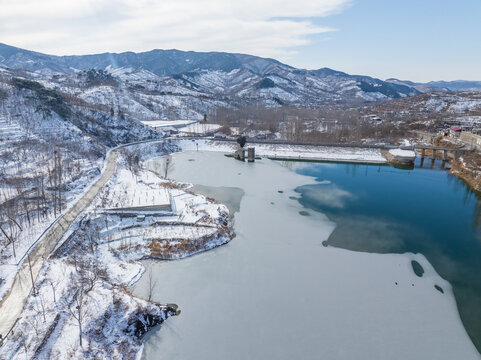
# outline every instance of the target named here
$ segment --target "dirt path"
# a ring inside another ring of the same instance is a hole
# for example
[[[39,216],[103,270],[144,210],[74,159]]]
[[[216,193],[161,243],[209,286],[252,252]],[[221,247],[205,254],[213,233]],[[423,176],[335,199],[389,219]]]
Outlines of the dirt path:
[[[77,217],[91,202],[100,190],[115,172],[118,150],[117,148],[109,153],[106,166],[100,177],[91,187],[51,228],[45,235],[42,241],[31,251],[30,255],[33,277],[35,279],[40,271],[45,260],[63,236],[69,227]],[[16,319],[20,317],[27,299],[31,290],[31,282],[28,259],[25,259],[19,271],[16,275],[12,286],[8,293],[5,295],[0,303],[0,334],[5,336],[15,323]]]

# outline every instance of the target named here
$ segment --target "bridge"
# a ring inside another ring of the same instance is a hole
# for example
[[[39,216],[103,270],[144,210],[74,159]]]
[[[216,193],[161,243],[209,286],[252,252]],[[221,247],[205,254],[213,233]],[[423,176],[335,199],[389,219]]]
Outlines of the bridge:
[[[442,151],[443,153],[442,159],[444,161],[448,160],[448,152],[452,152],[454,159],[458,157],[460,153],[467,151],[469,150],[464,147],[464,145],[456,147],[447,147],[427,145],[421,145],[418,144],[414,145],[414,150],[420,150],[421,152],[421,159],[424,159],[426,157],[425,154],[426,150],[431,150],[432,152],[431,159],[436,159],[436,155],[437,151]]]

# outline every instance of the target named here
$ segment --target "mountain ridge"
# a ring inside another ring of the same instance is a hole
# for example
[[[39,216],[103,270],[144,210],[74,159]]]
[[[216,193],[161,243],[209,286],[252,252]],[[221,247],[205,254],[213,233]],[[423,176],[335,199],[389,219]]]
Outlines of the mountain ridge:
[[[77,65],[77,70],[83,70],[103,68],[113,64],[121,65],[120,67],[132,65],[132,59],[141,58],[133,61],[139,68],[146,64],[144,60],[148,60],[155,56],[169,55],[171,59],[183,60],[187,57],[202,57],[203,60],[222,57],[224,61],[231,60],[230,68],[224,62],[222,67],[216,69],[231,70],[237,66],[249,62],[259,61],[277,65],[287,69],[299,71],[369,78],[380,80],[374,77],[356,74],[351,74],[326,67],[315,69],[308,69],[298,68],[281,62],[273,58],[266,58],[248,54],[216,51],[201,52],[172,49],[155,49],[139,52],[128,51],[122,52],[104,52],[95,54],[75,55],[52,55],[0,43],[0,63],[4,63],[9,67],[16,67],[12,60],[18,61],[18,57],[11,59],[12,55],[20,54],[34,56],[38,59],[43,59],[51,61],[56,60],[57,66],[65,65],[58,71],[69,73],[74,71],[68,63]],[[384,82],[416,87],[455,91],[481,90],[481,81],[469,80],[457,80],[447,81],[443,80],[424,82],[417,82],[409,80],[402,80],[395,78],[387,78]],[[193,66],[178,68],[176,72],[170,68],[162,72],[152,71],[157,75],[174,75],[199,68],[200,63],[194,61]],[[4,57],[8,55],[10,59]]]
[[[305,98],[306,89],[314,83],[319,85],[316,91],[306,91],[312,93],[308,96],[307,105],[323,102],[313,98],[323,99],[326,103],[349,101],[371,101],[383,98],[394,98],[417,94],[418,90],[402,84],[390,84],[378,79],[367,76],[353,75],[327,68],[322,68],[315,70],[298,69],[271,58],[264,58],[246,54],[219,52],[205,52],[183,51],[174,49],[166,50],[159,49],[138,53],[132,52],[58,56],[45,54],[22,49],[4,44],[0,44],[0,64],[7,68],[20,69],[47,74],[73,74],[91,69],[114,71],[118,69],[129,68],[133,71],[146,70],[160,77],[181,77],[195,83],[194,77],[205,71],[216,72],[222,77],[223,82],[227,81],[234,71],[257,77],[254,82],[259,83],[268,78],[275,83],[270,89],[281,88],[280,92],[288,92],[278,97],[273,94],[271,98],[283,103],[293,99],[300,99],[295,103],[301,105],[301,99]],[[234,82],[228,92],[232,92],[238,83]],[[291,86],[296,82],[297,89]]]
[[[134,111],[144,120],[160,118],[202,118],[203,114],[215,111],[219,108],[238,108],[248,106],[276,107],[289,106],[312,108],[325,105],[349,104],[355,106],[370,102],[400,98],[419,94],[426,91],[445,91],[446,89],[393,79],[386,81],[364,75],[352,75],[326,67],[314,70],[298,69],[274,59],[236,53],[183,51],[174,49],[165,50],[159,49],[138,53],[132,52],[61,56],[44,54],[6,45],[0,43],[0,70],[4,68],[6,78],[20,77],[40,82],[49,89],[57,89],[62,93],[75,96],[96,106],[122,104],[123,111],[135,116]]]
[[[394,78],[389,78],[384,81],[394,83],[396,84],[410,86],[422,92],[443,91],[481,91],[481,81],[461,80],[446,81],[442,80],[438,81],[430,81],[425,83],[415,82],[407,80],[401,80]]]
[[[97,54],[79,55],[51,55],[23,49],[0,43],[0,62],[12,68],[23,66],[28,69],[36,65],[51,66],[54,62],[59,72],[68,73],[73,73],[75,69],[79,70],[98,69],[105,68],[109,65],[117,67],[135,66],[145,68],[160,76],[172,75],[196,69],[205,69],[205,68],[228,71],[232,70],[241,65],[250,65],[255,62],[279,66],[286,69],[295,69],[294,67],[282,63],[272,58],[263,58],[252,55],[238,53],[216,52],[205,52],[185,51],[174,49],[156,49],[138,53],[130,51],[118,53],[112,52],[106,52]],[[159,61],[157,68],[152,69],[152,61]],[[25,56],[31,56],[25,63],[19,62]],[[35,64],[35,59],[40,63]]]

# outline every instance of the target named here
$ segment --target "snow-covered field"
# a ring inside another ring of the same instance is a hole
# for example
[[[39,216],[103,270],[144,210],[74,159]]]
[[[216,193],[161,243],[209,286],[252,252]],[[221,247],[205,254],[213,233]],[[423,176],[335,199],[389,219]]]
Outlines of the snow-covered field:
[[[396,149],[393,149],[389,150],[389,153],[395,156],[397,156],[407,158],[412,158],[414,159],[416,155],[414,151],[410,150]]]
[[[195,123],[190,125],[183,127],[179,129],[179,132],[188,135],[204,135],[215,132],[217,130],[222,126],[215,124]]]
[[[187,126],[193,124],[197,122],[197,120],[153,120],[149,121],[142,121],[143,124],[154,128],[171,127],[182,127]]]
[[[127,169],[118,169],[116,177],[118,181],[114,187],[109,187],[101,193],[101,196],[96,199],[97,206],[106,209],[116,209],[142,207],[170,205],[170,195],[167,189],[159,188],[156,186],[160,179],[153,173],[148,172],[137,175],[131,172]]]
[[[376,163],[386,163],[386,159],[381,155],[381,150],[377,149],[342,147],[328,147],[295,145],[286,145],[260,144],[256,143],[251,145],[255,148],[256,156],[272,158],[293,159],[307,159],[325,161],[367,162]],[[179,146],[184,151],[192,151],[197,150],[197,144],[199,151],[215,151],[228,153],[232,154],[239,146],[233,142],[229,142],[205,140],[179,140]],[[250,146],[248,142],[246,147]]]

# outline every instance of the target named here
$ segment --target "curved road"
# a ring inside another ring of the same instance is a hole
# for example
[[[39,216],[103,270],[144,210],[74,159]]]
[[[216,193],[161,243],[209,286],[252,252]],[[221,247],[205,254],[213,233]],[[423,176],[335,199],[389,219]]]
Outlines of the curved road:
[[[45,260],[56,246],[72,223],[77,217],[92,201],[99,191],[106,183],[115,172],[118,148],[113,150],[108,154],[106,166],[100,177],[89,189],[50,229],[44,236],[44,237],[30,253],[33,277],[35,279],[40,271]],[[24,259],[20,269],[16,275],[12,286],[8,293],[5,295],[0,303],[0,334],[4,336],[8,333],[17,320],[22,314],[24,306],[32,288],[28,260]]]

